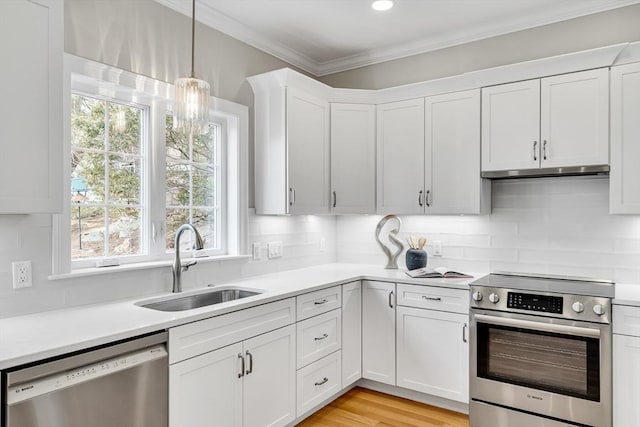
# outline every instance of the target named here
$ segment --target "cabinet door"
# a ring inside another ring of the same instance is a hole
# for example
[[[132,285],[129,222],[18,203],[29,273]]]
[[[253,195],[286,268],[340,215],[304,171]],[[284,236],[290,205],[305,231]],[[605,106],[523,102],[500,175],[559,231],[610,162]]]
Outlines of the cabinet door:
[[[287,88],[287,117],[286,121],[287,135],[288,195],[289,213],[296,214],[316,214],[329,212],[329,103],[292,88]]]
[[[609,163],[609,73],[608,68],[568,74],[541,79],[541,163],[542,167],[554,167],[596,165],[605,165]]]
[[[362,290],[361,281],[346,284],[342,286],[342,362],[342,387],[345,388],[362,377]]]
[[[241,373],[242,344],[238,343],[173,365],[169,369],[169,379],[170,383],[169,410],[170,427],[214,427],[219,426],[242,427],[242,394],[243,383]]]
[[[482,88],[482,171],[512,170],[538,168],[540,163],[540,144],[539,135],[540,113],[540,80],[533,80]]]
[[[468,402],[468,369],[469,361],[468,338],[468,316],[460,314],[404,307],[397,307],[397,382],[398,386],[441,397],[466,403]]]
[[[0,144],[5,161],[0,169],[0,214],[13,213],[39,213],[60,212],[62,208],[62,126],[63,122],[62,107],[63,9],[62,1],[48,1],[6,0],[0,2],[0,14],[3,18],[0,27],[0,39],[2,43],[2,68],[0,82],[0,92],[4,101],[0,106],[2,121],[0,128]]]
[[[369,379],[392,385],[396,383],[395,319],[395,283],[368,281],[363,281],[363,303],[362,348],[363,356],[362,363],[363,377]]]
[[[425,187],[428,194],[426,202],[426,212],[441,214],[474,214],[481,213],[483,205],[483,190],[489,191],[489,186],[485,185],[480,175],[480,89],[425,98],[425,140],[426,160]]]
[[[640,102],[640,63],[636,63],[611,68],[611,160],[610,183],[610,213],[640,213],[640,170],[638,166],[640,162]]]
[[[333,213],[362,214],[375,213],[375,106],[358,104],[331,104],[331,188],[331,204]]]
[[[613,423],[614,427],[633,427],[637,426],[640,419],[640,371],[640,338],[613,334]]]
[[[244,387],[244,427],[265,426],[283,426],[295,420],[295,389],[296,385],[295,346],[295,326],[291,325],[245,341],[244,346],[245,366]],[[227,425],[220,421],[219,426]]]
[[[383,213],[407,214],[424,212],[424,98],[418,99],[377,105],[377,213]]]

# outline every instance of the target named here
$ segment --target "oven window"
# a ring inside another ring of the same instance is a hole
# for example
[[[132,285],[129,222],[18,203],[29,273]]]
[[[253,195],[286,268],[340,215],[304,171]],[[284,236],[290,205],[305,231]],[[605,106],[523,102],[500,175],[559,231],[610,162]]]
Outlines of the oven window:
[[[484,378],[595,401],[600,401],[599,339],[580,337],[501,326],[477,323],[477,346],[478,350],[477,367],[478,376]]]

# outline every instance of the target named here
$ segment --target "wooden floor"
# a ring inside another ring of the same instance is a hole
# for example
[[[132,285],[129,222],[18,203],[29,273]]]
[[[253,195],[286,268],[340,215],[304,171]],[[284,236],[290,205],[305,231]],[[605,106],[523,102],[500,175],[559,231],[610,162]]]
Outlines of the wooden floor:
[[[401,427],[469,427],[468,416],[466,415],[369,390],[356,387],[300,423],[297,427],[352,427],[356,426]]]

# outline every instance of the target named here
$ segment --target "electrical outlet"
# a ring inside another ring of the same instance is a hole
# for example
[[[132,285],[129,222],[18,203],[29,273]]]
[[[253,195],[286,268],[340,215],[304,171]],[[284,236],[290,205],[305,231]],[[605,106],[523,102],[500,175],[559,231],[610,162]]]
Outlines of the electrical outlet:
[[[326,239],[323,237],[321,237],[319,243],[319,248],[320,252],[325,252],[326,248]]]
[[[253,243],[252,248],[252,254],[253,260],[260,260],[261,258],[261,244],[259,243]]]
[[[13,283],[13,288],[16,289],[32,286],[32,278],[31,261],[17,261],[12,263]]]
[[[433,255],[436,256],[442,256],[442,242],[440,241],[433,241]]]
[[[269,242],[268,245],[268,258],[271,259],[275,258],[282,257],[283,245],[284,244],[280,241],[276,241],[278,242]]]

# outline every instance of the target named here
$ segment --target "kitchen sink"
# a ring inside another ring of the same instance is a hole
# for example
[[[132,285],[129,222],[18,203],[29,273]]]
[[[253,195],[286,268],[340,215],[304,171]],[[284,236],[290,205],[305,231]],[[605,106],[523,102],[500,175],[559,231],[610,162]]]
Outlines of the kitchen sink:
[[[227,302],[258,295],[262,293],[258,291],[239,288],[227,288],[212,290],[207,292],[185,296],[177,296],[170,299],[138,304],[142,307],[160,311],[167,311],[167,312],[188,310]]]

